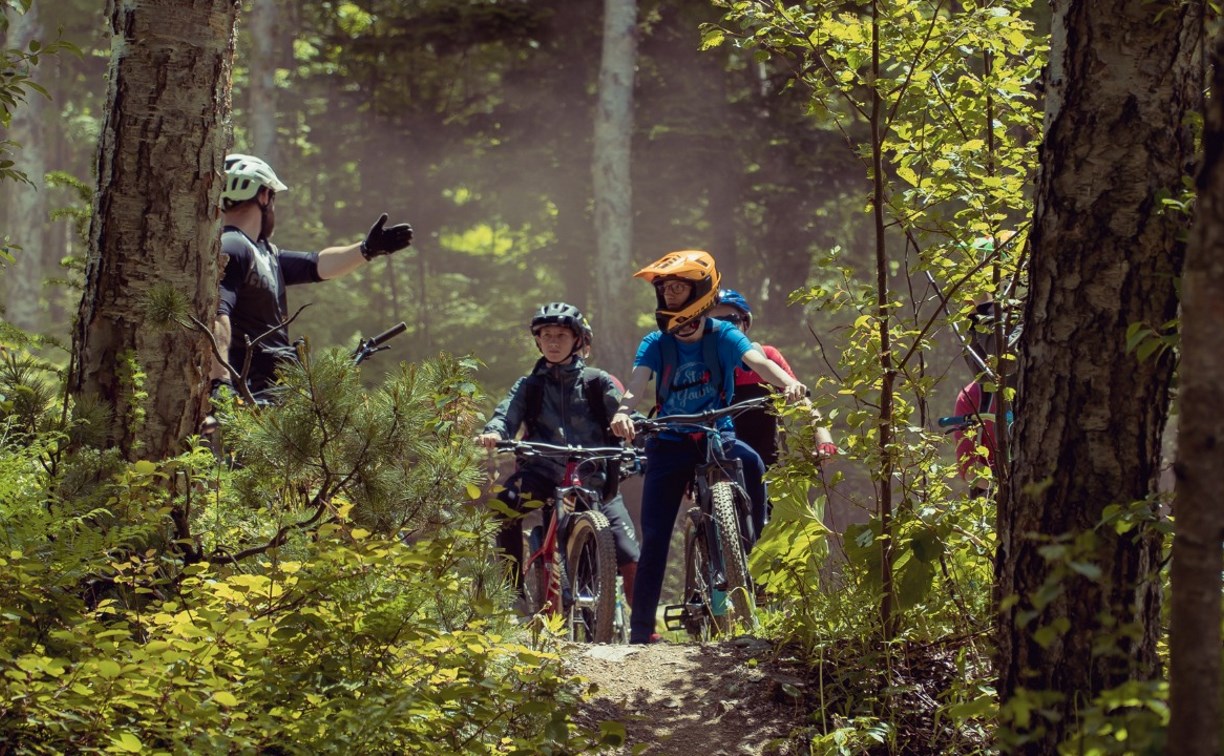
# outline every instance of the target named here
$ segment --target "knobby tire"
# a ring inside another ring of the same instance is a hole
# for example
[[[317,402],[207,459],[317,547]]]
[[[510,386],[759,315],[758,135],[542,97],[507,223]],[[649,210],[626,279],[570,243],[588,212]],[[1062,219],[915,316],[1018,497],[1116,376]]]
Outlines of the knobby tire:
[[[601,643],[612,642],[615,626],[617,564],[614,538],[607,518],[601,512],[587,511],[576,515],[570,529],[570,537],[566,550],[568,569],[571,577],[570,590],[572,602],[568,623],[570,640]]]
[[[733,483],[723,481],[711,486],[711,514],[717,527],[726,575],[728,606],[734,612],[728,612],[728,628],[736,622],[741,622],[751,628],[755,621],[754,597],[750,586],[743,542],[736,505]]]
[[[544,599],[546,595],[549,575],[543,559],[527,562],[542,545],[543,539],[543,528],[537,525],[529,531],[524,531],[524,542],[523,559],[527,564],[524,571],[523,580],[524,592],[528,610],[533,614],[539,613],[543,608]]]

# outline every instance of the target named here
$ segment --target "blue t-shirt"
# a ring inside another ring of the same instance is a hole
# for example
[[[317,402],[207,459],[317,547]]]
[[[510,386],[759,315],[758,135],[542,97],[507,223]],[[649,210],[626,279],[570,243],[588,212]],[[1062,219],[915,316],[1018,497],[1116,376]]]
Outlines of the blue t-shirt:
[[[651,370],[656,381],[663,380],[662,350],[659,343],[662,338],[672,339],[678,347],[678,361],[670,377],[671,390],[658,415],[693,414],[728,406],[733,400],[735,384],[735,368],[739,366],[745,354],[753,349],[751,341],[735,327],[722,321],[708,320],[717,338],[717,352],[721,365],[723,387],[715,386],[708,382],[709,372],[705,366],[702,340],[684,342],[658,331],[651,332],[641,341],[634,362],[634,367],[642,366]],[[733,431],[733,421],[728,416],[718,420],[720,430]],[[710,337],[704,333],[702,339]]]

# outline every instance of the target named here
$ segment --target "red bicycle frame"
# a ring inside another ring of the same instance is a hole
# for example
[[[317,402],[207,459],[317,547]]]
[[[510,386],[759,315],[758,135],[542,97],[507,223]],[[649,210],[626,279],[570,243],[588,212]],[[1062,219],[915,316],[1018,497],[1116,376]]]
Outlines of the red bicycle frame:
[[[522,567],[525,581],[530,580],[530,570],[535,569],[545,570],[548,577],[543,595],[540,599],[541,610],[556,615],[563,611],[562,568],[558,546],[558,536],[562,516],[572,514],[575,507],[576,501],[573,490],[582,486],[578,474],[579,463],[574,460],[569,460],[560,486],[555,491],[544,537],[540,549],[525,557]]]

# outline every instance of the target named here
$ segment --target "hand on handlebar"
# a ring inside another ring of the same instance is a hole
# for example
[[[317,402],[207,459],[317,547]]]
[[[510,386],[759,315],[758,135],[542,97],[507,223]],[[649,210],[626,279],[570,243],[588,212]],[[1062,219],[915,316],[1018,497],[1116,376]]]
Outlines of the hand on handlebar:
[[[610,422],[610,428],[615,436],[631,443],[635,436],[635,429],[633,421],[631,417],[628,413],[618,412],[612,418]]]
[[[475,437],[475,442],[487,450],[493,450],[498,442],[502,440],[499,434],[492,433],[485,433]]]
[[[804,383],[796,381],[784,389],[783,393],[788,403],[797,403],[807,398],[809,391]]]

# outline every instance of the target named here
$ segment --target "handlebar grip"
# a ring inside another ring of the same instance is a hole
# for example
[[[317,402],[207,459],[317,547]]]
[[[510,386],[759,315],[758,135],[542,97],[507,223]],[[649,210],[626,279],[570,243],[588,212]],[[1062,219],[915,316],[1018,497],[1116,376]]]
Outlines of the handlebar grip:
[[[964,424],[966,423],[966,417],[963,415],[952,416],[940,417],[937,422],[940,427],[952,427]]]
[[[406,322],[402,321],[387,330],[373,337],[370,341],[370,346],[375,347],[379,346],[407,330],[407,326]]]

